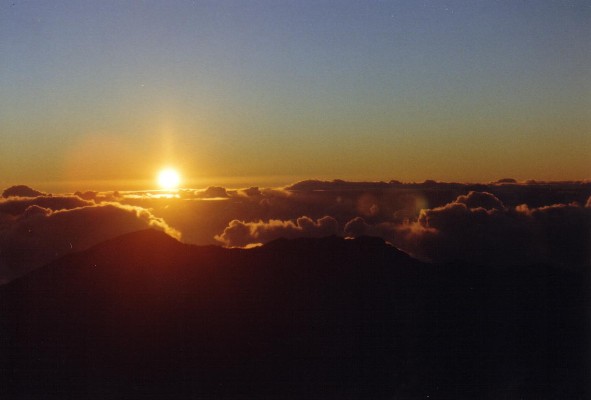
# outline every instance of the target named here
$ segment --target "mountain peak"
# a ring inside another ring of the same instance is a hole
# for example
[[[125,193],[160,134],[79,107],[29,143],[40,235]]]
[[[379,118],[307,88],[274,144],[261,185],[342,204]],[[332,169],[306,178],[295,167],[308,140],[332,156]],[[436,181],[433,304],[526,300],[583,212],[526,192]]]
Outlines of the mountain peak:
[[[172,237],[163,231],[152,228],[127,233],[119,236],[113,239],[108,240],[102,243],[104,244],[116,242],[124,242],[127,244],[131,244],[136,243],[144,245],[154,244],[175,243],[180,243],[178,240]]]
[[[143,230],[135,231],[110,239],[91,248],[86,251],[93,252],[102,252],[106,251],[110,253],[116,253],[120,252],[127,253],[159,253],[165,251],[171,251],[186,246],[174,238],[162,231],[152,228]]]
[[[583,343],[587,343],[587,280],[562,270],[550,275],[544,269],[534,268],[507,273],[473,267],[471,273],[456,273],[457,267],[438,268],[417,261],[378,238],[364,237],[349,240],[339,237],[280,239],[250,251],[185,245],[162,232],[151,229],[126,234],[81,252],[66,256],[33,273],[0,288],[0,355],[1,384],[9,398],[69,397],[84,398],[124,397],[133,398],[170,398],[173,387],[178,398],[318,398],[336,399],[365,387],[362,398],[425,398],[425,388],[443,398],[485,398],[491,388],[506,383],[512,391],[515,376],[530,385],[523,390],[533,393],[547,388],[548,377],[558,376],[552,383],[570,398],[585,398],[572,383],[586,382]],[[564,365],[574,377],[561,386]],[[531,338],[530,346],[513,346],[524,338]],[[471,389],[469,393],[458,392],[458,387]],[[505,360],[524,360],[517,365]]]

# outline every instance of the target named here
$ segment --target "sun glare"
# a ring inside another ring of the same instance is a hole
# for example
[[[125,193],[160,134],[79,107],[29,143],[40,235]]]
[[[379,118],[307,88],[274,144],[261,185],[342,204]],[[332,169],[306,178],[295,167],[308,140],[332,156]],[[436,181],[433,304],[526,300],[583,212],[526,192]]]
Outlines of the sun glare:
[[[170,190],[178,188],[180,181],[180,177],[179,173],[175,170],[171,168],[167,168],[160,171],[158,175],[158,183],[161,188],[166,190]]]

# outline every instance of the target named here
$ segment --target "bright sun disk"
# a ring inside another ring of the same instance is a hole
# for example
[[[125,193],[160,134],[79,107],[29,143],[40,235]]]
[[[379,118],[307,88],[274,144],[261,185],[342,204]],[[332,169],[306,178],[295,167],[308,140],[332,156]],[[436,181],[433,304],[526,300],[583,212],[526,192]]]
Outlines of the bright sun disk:
[[[179,186],[180,182],[180,177],[179,173],[175,170],[171,168],[167,168],[160,171],[158,175],[158,183],[162,189],[170,190],[175,189]]]

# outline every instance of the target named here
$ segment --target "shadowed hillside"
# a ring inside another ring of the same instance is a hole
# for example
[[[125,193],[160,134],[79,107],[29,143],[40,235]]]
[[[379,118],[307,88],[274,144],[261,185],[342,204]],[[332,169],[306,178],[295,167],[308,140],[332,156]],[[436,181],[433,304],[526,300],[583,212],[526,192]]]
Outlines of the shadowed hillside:
[[[280,240],[249,250],[186,246],[159,231],[147,230],[118,237],[80,253],[71,254],[0,288],[0,361],[0,386],[7,398],[151,398],[313,399],[518,398],[587,398],[589,369],[589,273],[543,266],[485,268],[469,265],[431,265],[418,262],[380,240],[364,236],[351,241],[338,238]]]

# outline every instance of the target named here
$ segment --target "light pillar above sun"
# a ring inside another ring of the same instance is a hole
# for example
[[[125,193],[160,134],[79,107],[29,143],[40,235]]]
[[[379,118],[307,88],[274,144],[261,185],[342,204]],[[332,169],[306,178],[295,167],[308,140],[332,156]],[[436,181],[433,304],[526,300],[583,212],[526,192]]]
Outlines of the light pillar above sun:
[[[177,189],[181,181],[179,172],[173,168],[166,168],[159,171],[157,178],[158,183],[161,189],[168,190],[172,190]]]

